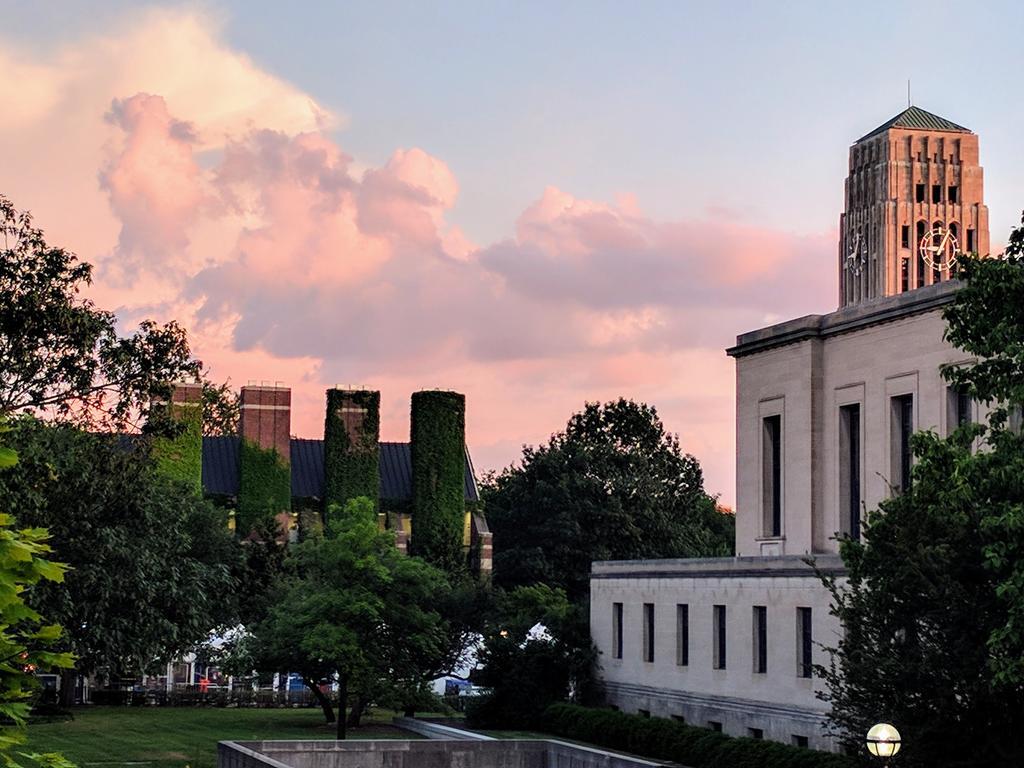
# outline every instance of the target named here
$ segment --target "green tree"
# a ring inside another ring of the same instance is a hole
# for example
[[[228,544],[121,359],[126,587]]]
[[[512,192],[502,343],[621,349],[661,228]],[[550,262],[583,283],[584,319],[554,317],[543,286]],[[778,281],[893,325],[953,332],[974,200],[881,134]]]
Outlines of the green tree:
[[[165,383],[199,376],[202,365],[190,356],[185,330],[173,322],[162,326],[147,320],[129,338],[117,335],[114,314],[100,310],[79,294],[92,281],[92,267],[67,250],[46,244],[43,232],[34,226],[29,212],[18,212],[7,198],[0,196],[0,362],[0,414],[26,410],[53,415],[87,425],[101,425],[122,428],[140,413],[145,413],[154,394],[168,394]]]
[[[20,454],[20,464],[0,475],[0,508],[17,508],[20,520],[30,525],[49,529],[55,549],[72,568],[63,584],[40,584],[29,595],[30,606],[67,628],[69,644],[79,672],[107,671],[113,674],[136,674],[151,664],[192,647],[218,625],[234,620],[238,547],[226,528],[224,514],[185,486],[159,474],[148,454],[146,441],[86,433],[68,425],[51,425],[24,416],[13,421],[8,441]]]
[[[590,640],[587,613],[583,606],[569,602],[563,590],[540,584],[496,593],[477,660],[479,665],[471,675],[472,682],[489,689],[489,694],[473,699],[467,715],[473,726],[529,729],[542,727],[543,712],[549,705],[565,701],[573,694],[584,694],[591,681],[591,673],[596,657],[596,650]]]
[[[541,583],[564,589],[571,600],[582,600],[587,596],[590,565],[594,560],[727,555],[732,551],[732,517],[717,512],[715,500],[704,491],[701,467],[693,456],[682,454],[677,437],[666,432],[653,407],[621,398],[603,405],[591,403],[571,417],[564,431],[554,434],[546,446],[524,448],[522,463],[484,481],[482,493],[495,543],[494,582],[507,588]]]
[[[52,552],[45,529],[35,528],[17,529],[12,515],[0,513],[0,714],[5,720],[0,726],[0,758],[8,768],[19,766],[18,758],[26,758],[41,765],[58,768],[71,766],[57,753],[14,753],[26,739],[25,726],[30,704],[39,691],[35,671],[52,671],[70,667],[73,661],[69,654],[54,652],[53,647],[60,641],[63,631],[58,624],[45,624],[42,615],[25,603],[26,593],[41,583],[62,581],[67,569],[64,564],[51,562],[48,557]],[[0,445],[0,477],[17,463],[17,453],[10,448]],[[0,436],[8,431],[6,425],[0,420]]]
[[[896,723],[907,745],[900,761],[905,765],[987,766],[1024,764],[1024,584],[1024,439],[1016,423],[1024,397],[1024,227],[1013,230],[1004,259],[964,258],[959,275],[965,282],[946,312],[947,339],[977,359],[971,364],[946,367],[944,376],[993,408],[988,423],[963,426],[945,440],[930,432],[915,434],[912,485],[906,492],[885,501],[867,519],[861,542],[843,539],[840,550],[849,573],[846,585],[825,579],[833,595],[833,611],[846,629],[827,666],[817,671],[825,679],[834,725],[852,743],[858,743],[871,723],[881,719]]]
[[[350,501],[339,519],[332,520],[325,534],[291,546],[285,562],[285,576],[275,591],[276,598],[265,619],[251,628],[251,651],[256,668],[265,670],[290,669],[299,671],[311,690],[327,675],[333,675],[338,683],[337,738],[346,738],[345,710],[350,695],[366,697],[385,685],[413,690],[457,665],[464,651],[464,637],[441,613],[452,592],[444,573],[419,559],[401,554],[394,545],[393,533],[379,530],[372,501],[361,497]],[[328,720],[332,713],[324,706]]]

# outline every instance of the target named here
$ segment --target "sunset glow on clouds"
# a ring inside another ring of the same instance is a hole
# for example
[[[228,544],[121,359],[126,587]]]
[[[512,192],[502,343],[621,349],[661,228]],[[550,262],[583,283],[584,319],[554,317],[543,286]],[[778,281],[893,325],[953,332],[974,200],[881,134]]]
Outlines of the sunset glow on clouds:
[[[106,33],[38,54],[0,41],[0,66],[16,74],[0,82],[6,113],[0,132],[5,158],[0,191],[33,214],[50,239],[98,266],[91,296],[131,326],[144,318],[177,319],[191,330],[194,349],[217,379],[281,381],[293,388],[293,432],[306,437],[322,434],[323,389],[339,383],[382,389],[383,437],[403,440],[408,430],[408,396],[416,389],[440,387],[465,392],[468,398],[468,438],[478,469],[497,468],[517,459],[521,444],[541,442],[587,400],[605,400],[622,395],[648,401],[705,467],[709,490],[733,499],[733,365],[723,352],[738,332],[791,316],[797,299],[811,295],[832,299],[833,233],[804,237],[747,225],[737,216],[685,211],[668,221],[652,218],[626,193],[613,202],[590,200],[550,185],[516,219],[514,230],[495,242],[474,243],[448,219],[459,196],[486,192],[463,189],[444,159],[415,146],[396,147],[388,160],[374,168],[347,154],[338,130],[346,122],[296,85],[282,81],[224,42],[218,20],[199,12],[156,10],[138,14]]]

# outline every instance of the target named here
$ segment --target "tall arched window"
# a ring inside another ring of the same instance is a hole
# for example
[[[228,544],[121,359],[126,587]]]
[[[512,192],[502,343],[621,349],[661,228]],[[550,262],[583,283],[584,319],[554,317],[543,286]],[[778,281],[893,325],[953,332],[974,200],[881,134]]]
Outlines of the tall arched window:
[[[933,253],[932,272],[932,284],[940,282],[942,278],[942,271],[945,258],[945,248],[941,250]],[[943,240],[944,230],[942,221],[937,220],[933,222],[932,231],[932,243],[933,247],[938,247],[943,246]]]

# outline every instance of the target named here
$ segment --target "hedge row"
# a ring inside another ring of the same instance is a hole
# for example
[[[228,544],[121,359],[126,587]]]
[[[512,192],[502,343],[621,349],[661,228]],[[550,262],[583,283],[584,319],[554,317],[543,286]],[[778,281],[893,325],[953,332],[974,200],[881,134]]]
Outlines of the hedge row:
[[[325,510],[329,515],[332,508],[342,509],[349,500],[364,496],[373,502],[375,510],[379,509],[380,472],[379,467],[379,435],[380,391],[331,389],[327,391],[327,402],[324,440]],[[359,421],[350,434],[347,424]]]
[[[568,704],[553,704],[546,709],[544,715],[545,729],[553,734],[643,756],[677,763],[694,768],[851,768],[859,764],[855,759],[839,754],[796,747],[771,741],[727,736],[719,732],[666,719],[631,715],[608,709],[594,709]]]
[[[411,548],[414,554],[422,557],[432,564],[450,573],[465,570],[466,564],[463,549],[463,537],[465,514],[464,470],[465,458],[465,396],[458,393],[443,391],[421,391],[412,394],[411,403],[412,526]]]

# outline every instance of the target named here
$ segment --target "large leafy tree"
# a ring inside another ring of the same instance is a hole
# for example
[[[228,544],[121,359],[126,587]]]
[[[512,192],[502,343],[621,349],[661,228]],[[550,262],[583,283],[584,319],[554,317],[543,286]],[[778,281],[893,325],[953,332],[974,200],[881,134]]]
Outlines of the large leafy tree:
[[[25,416],[13,421],[8,441],[20,454],[19,464],[0,475],[0,507],[15,507],[23,524],[49,528],[53,547],[71,568],[62,585],[40,584],[27,599],[32,607],[66,627],[79,672],[107,671],[113,674],[136,674],[155,661],[164,660],[204,639],[212,629],[235,618],[239,547],[226,528],[223,512],[197,496],[191,488],[161,476],[148,455],[146,442],[84,432],[69,425],[52,425]]]
[[[716,511],[715,500],[704,491],[701,467],[694,457],[682,453],[677,437],[666,432],[654,408],[625,398],[602,405],[591,403],[571,417],[564,431],[554,434],[545,446],[524,448],[521,466],[512,466],[486,481],[482,490],[495,540],[495,581],[506,589],[540,583],[564,589],[572,601],[586,597],[592,560],[727,555],[732,551],[732,518]]]
[[[372,501],[362,497],[350,501],[339,519],[332,522],[323,536],[315,536],[291,547],[285,562],[285,572],[265,619],[252,627],[249,651],[257,668],[272,671],[285,668],[299,671],[313,690],[329,675],[337,680],[339,688],[339,711],[336,717],[338,739],[346,737],[345,707],[351,694],[358,698],[378,691],[384,686],[417,692],[422,684],[458,666],[464,652],[466,638],[460,626],[446,618],[444,607],[453,594],[444,573],[417,558],[405,556],[396,549],[392,533],[379,530]],[[328,721],[334,715],[321,698]]]
[[[840,549],[850,575],[845,586],[826,579],[833,592],[834,611],[845,627],[844,639],[831,652],[831,665],[819,670],[826,682],[833,723],[854,743],[875,720],[890,720],[900,728],[907,747],[900,760],[907,766],[980,766],[1024,764],[1024,602],[1024,440],[1017,423],[1024,396],[1024,227],[1015,230],[1003,259],[964,259],[959,276],[966,282],[945,314],[948,340],[977,358],[973,364],[952,366],[943,371],[947,378],[993,408],[987,424],[964,426],[947,439],[925,432],[914,436],[915,462],[911,487],[868,516],[862,541],[843,540]]]
[[[67,566],[49,560],[52,551],[45,528],[17,529],[12,515],[0,512],[0,717],[0,759],[7,768],[17,768],[20,757],[49,768],[68,768],[69,764],[57,753],[29,754],[18,751],[25,740],[25,726],[29,708],[38,688],[34,672],[58,670],[72,666],[70,654],[53,652],[62,635],[62,628],[56,624],[46,624],[42,615],[26,603],[26,594],[42,582],[62,582]],[[0,444],[0,474],[17,464],[17,453],[10,448]],[[0,420],[0,437],[7,431],[6,425]]]
[[[98,308],[80,293],[92,283],[93,268],[67,250],[47,244],[43,231],[35,226],[29,211],[18,211],[10,200],[0,194],[0,414],[28,412],[68,421],[87,428],[121,430],[145,422],[152,401],[169,397],[171,381],[204,380],[204,434],[232,434],[237,430],[238,402],[225,384],[215,385],[206,380],[201,362],[191,356],[185,329],[175,322],[161,325],[146,319],[131,336],[119,335],[115,314]]]
[[[479,667],[472,672],[471,680],[490,690],[487,695],[473,698],[467,716],[473,726],[508,728],[541,728],[544,711],[548,705],[566,700],[574,692],[580,699],[590,684],[596,651],[590,640],[585,608],[576,603],[571,603],[563,590],[539,584],[518,587],[508,592],[498,590],[488,616],[478,657]]]

